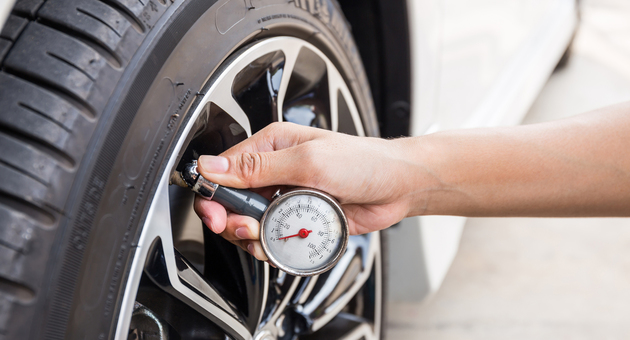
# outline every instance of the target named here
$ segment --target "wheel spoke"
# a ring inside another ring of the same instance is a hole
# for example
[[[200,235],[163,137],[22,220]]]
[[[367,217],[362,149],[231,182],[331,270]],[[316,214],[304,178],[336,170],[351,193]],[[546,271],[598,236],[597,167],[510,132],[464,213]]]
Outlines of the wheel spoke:
[[[233,118],[246,132],[248,137],[252,135],[251,125],[248,117],[241,107],[232,96],[231,90],[231,80],[233,79],[226,78],[225,84],[219,84],[208,99],[215,104]],[[229,80],[230,84],[227,84]]]
[[[262,320],[259,332],[268,332],[276,336],[282,336],[283,331],[283,314],[286,310],[291,298],[294,294],[302,278],[287,274],[276,269],[277,274],[274,280],[269,280],[271,283],[268,288],[268,295],[269,303],[274,304],[267,308],[266,312],[269,316],[265,319]],[[275,299],[271,300],[273,296]]]
[[[284,54],[285,58],[284,66],[277,97],[277,116],[279,121],[283,121],[283,106],[285,99],[290,79],[294,69],[300,50],[303,46],[296,44],[288,44],[281,50]]]
[[[217,292],[173,247],[169,201],[168,182],[163,180],[158,187],[145,224],[147,227],[139,242],[137,250],[140,254],[135,257],[131,275],[139,282],[130,281],[129,284],[139,284],[141,275],[132,271],[143,270],[156,285],[209,319],[237,339],[245,339],[252,337],[240,317],[229,304]],[[120,331],[128,328],[128,323],[125,328],[119,328],[117,339],[125,339],[127,335]],[[124,313],[131,313],[131,311],[120,311]]]
[[[275,322],[284,310],[288,304],[291,298],[298,286],[301,278],[289,275],[285,273],[281,273],[281,275],[284,275],[287,279],[291,278],[291,282],[289,287],[282,298],[281,302],[277,306],[275,312],[269,320],[269,322]]]
[[[320,275],[320,280],[325,279],[325,284],[317,285],[317,289],[313,290],[302,307],[298,311],[305,319],[311,331],[317,331],[333,319],[348,303],[357,293],[370,276],[378,251],[379,237],[378,233],[351,237],[346,252],[335,267],[327,273]],[[303,296],[300,301],[304,300]]]
[[[337,70],[331,62],[327,59],[327,70],[329,86],[329,90],[331,118],[332,122],[331,123],[332,131],[338,131],[339,129],[340,114],[342,114],[339,109],[341,99],[345,103],[354,123],[354,127],[358,136],[365,136],[359,113],[351,94],[341,74]]]
[[[160,240],[154,243],[147,257],[147,262],[145,266],[145,272],[155,284],[165,291],[194,309],[218,325],[228,333],[237,338],[244,339],[250,337],[244,322],[231,305],[225,300],[220,295],[205,279],[202,275],[197,272],[174,248],[166,246],[167,242]]]
[[[310,297],[313,290],[319,278],[319,275],[314,275],[316,276],[309,277],[304,287],[299,293],[297,297],[297,303],[300,304],[304,304],[308,299]]]

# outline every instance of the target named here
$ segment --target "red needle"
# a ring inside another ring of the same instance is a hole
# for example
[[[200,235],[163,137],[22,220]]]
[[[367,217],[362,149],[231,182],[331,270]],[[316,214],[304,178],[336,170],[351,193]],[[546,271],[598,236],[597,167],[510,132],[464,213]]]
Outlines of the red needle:
[[[281,240],[290,238],[298,236],[302,238],[306,238],[312,231],[313,230],[306,230],[305,228],[301,228],[298,233],[293,235],[288,236],[279,238],[278,240]]]

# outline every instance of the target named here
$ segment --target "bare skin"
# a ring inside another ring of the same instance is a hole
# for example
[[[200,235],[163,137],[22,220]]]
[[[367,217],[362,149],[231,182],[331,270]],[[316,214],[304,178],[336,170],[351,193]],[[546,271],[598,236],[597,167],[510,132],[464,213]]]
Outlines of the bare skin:
[[[351,234],[361,234],[386,228],[406,217],[421,215],[506,216],[630,216],[630,103],[624,103],[563,120],[526,126],[450,131],[417,137],[390,140],[357,137],[285,123],[273,124],[218,156],[202,156],[199,160],[199,171],[205,178],[223,185],[239,188],[258,188],[261,193],[268,196],[280,185],[312,187],[328,192],[340,201],[348,218]],[[266,259],[258,240],[258,222],[251,218],[229,213],[218,203],[198,198],[194,208],[210,228],[262,260]]]

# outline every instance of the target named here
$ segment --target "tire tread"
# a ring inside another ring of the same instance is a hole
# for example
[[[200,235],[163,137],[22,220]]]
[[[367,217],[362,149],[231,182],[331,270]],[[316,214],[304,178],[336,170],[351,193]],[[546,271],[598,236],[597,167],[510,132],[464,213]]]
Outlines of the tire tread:
[[[28,19],[24,18],[13,14],[8,17],[6,22],[1,32],[0,33],[0,37],[7,39],[11,41],[15,41],[28,23]]]
[[[5,227],[0,232],[0,244],[23,254],[27,254],[31,250],[34,232],[37,227],[37,225],[34,220],[25,214],[10,208],[4,205],[0,204],[0,217],[5,223]]]
[[[27,18],[34,18],[37,11],[46,0],[20,0],[15,3],[13,11],[15,14],[23,16]]]
[[[116,50],[122,39],[122,33],[131,26],[130,22],[116,10],[99,1],[69,0],[49,0],[38,12],[40,22],[45,22],[51,27],[63,32],[72,37],[82,41],[101,53],[115,67],[119,68],[124,66],[123,56]]]
[[[28,327],[42,302],[39,292],[44,279],[43,270],[32,270],[46,265],[55,237],[70,187],[88,144],[112,93],[130,59],[142,42],[147,32],[166,10],[167,4],[155,0],[18,0],[0,34],[0,175],[0,220],[4,221],[0,233],[0,338],[29,338],[39,332],[47,338],[59,338],[65,328],[63,312],[53,305],[47,330],[36,330]],[[57,282],[56,291],[70,289],[73,285],[62,280]]]

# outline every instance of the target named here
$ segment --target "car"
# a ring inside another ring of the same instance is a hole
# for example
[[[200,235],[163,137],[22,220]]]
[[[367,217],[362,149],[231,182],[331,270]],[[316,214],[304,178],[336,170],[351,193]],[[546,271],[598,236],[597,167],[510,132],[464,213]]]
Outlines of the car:
[[[192,209],[193,192],[170,184],[171,174],[203,154],[217,155],[275,121],[286,121],[355,135],[392,138],[450,129],[518,123],[549,75],[567,53],[578,18],[575,0],[534,1],[378,0],[19,0],[0,3],[0,174],[0,264],[0,339],[313,339],[317,338],[372,339],[384,337],[386,293],[420,299],[438,288],[456,250],[463,219],[458,217],[427,217],[406,219],[391,231],[351,236],[345,254],[331,271],[311,277],[292,276],[257,259],[205,228]],[[388,254],[390,263],[413,257],[401,273],[386,267]]]

